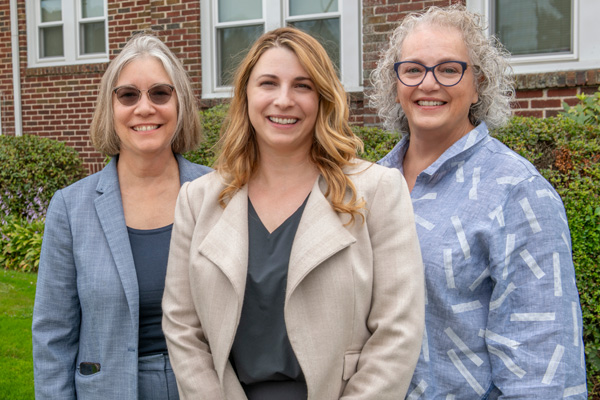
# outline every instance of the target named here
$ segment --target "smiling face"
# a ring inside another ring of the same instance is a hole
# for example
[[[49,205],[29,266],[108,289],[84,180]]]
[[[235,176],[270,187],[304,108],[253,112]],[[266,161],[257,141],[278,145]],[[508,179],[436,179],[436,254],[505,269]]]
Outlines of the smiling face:
[[[271,150],[277,154],[292,153],[309,153],[312,144],[314,131],[319,105],[319,97],[316,87],[294,53],[286,47],[274,47],[264,52],[252,70],[247,85],[248,112],[250,121],[256,133],[256,137],[260,153]]]
[[[478,100],[472,67],[468,56],[468,52],[460,31],[454,28],[425,25],[416,27],[405,39],[402,46],[402,57],[400,61],[415,61],[428,66],[433,66],[445,61],[463,61],[469,64],[462,79],[457,85],[450,87],[444,87],[437,82],[431,72],[427,73],[426,77],[420,85],[413,87],[408,87],[397,80],[397,96],[396,101],[401,104],[408,120],[411,135],[430,137],[443,135],[446,139],[453,143],[474,128],[468,118],[470,106]]]
[[[112,102],[114,113],[114,124],[115,130],[120,140],[120,155],[126,157],[131,156],[154,157],[171,153],[171,143],[177,124],[177,97],[174,91],[169,101],[161,105],[153,104],[148,97],[146,90],[157,84],[173,84],[160,61],[153,57],[142,57],[129,62],[122,70],[115,86],[129,85],[143,91],[139,100],[135,105],[127,106],[120,103],[114,93]]]

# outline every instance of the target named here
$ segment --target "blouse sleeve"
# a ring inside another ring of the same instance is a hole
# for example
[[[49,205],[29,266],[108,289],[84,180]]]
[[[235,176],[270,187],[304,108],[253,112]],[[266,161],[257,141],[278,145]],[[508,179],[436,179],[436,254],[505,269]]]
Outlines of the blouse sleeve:
[[[553,398],[585,393],[586,376],[583,352],[581,312],[572,258],[570,234],[563,205],[558,195],[542,177],[536,177],[517,184],[508,194],[502,208],[503,224],[492,231],[497,233],[493,238],[490,251],[491,273],[495,285],[492,293],[487,328],[479,334],[485,336],[491,363],[493,384],[503,393],[502,398]],[[496,219],[494,223],[500,225]]]
[[[75,373],[78,348],[81,316],[77,287],[77,279],[73,251],[73,244],[68,215],[62,192],[58,191],[54,196],[47,211],[39,268],[33,315],[32,334],[35,390],[36,398],[51,399],[75,399]]]

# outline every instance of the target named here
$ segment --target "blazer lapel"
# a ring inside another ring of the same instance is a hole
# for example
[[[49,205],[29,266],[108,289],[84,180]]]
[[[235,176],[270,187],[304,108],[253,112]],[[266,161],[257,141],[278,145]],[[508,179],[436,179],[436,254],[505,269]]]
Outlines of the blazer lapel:
[[[119,185],[116,165],[117,161],[115,156],[102,171],[96,189],[99,195],[94,201],[98,217],[106,238],[113,258],[121,280],[129,307],[133,326],[138,328],[139,314],[139,292],[135,268],[127,231]]]
[[[304,210],[294,241],[290,257],[286,295],[286,300],[305,276],[318,265],[333,255],[356,242],[356,238],[344,227],[345,221],[332,208],[330,203],[323,194],[326,186],[321,176],[315,183]]]
[[[227,205],[219,219],[204,239],[199,247],[199,251],[208,259],[220,268],[231,283],[241,304],[245,288],[248,258],[248,203],[247,186],[237,192]]]

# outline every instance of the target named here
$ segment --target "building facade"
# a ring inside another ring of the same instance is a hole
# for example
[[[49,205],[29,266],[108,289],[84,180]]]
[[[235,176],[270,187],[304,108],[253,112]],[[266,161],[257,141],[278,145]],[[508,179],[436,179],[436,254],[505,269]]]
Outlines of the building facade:
[[[556,115],[562,108],[562,102],[577,103],[576,94],[596,92],[600,83],[600,33],[597,17],[600,13],[600,3],[596,0],[532,0],[525,2],[505,0],[247,0],[242,2],[233,0],[0,0],[0,133],[7,135],[31,134],[62,140],[77,150],[91,173],[97,171],[104,165],[104,158],[93,149],[88,138],[88,130],[94,109],[99,81],[107,65],[133,33],[151,29],[181,58],[192,80],[200,105],[205,108],[227,100],[231,92],[229,81],[239,58],[259,34],[279,26],[294,25],[311,33],[321,40],[340,72],[340,77],[351,98],[352,111],[351,123],[377,126],[379,122],[365,95],[370,89],[369,76],[387,42],[388,35],[406,14],[435,5],[444,6],[462,1],[469,9],[484,14],[490,23],[490,34],[496,34],[513,54],[512,64],[516,75],[517,97],[514,112],[519,115],[546,117]]]

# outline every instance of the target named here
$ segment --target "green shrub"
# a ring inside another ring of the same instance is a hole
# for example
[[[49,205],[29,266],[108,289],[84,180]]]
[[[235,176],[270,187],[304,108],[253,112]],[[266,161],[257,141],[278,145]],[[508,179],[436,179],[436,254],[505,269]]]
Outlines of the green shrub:
[[[598,390],[593,388],[600,375],[600,285],[600,202],[600,127],[592,125],[581,125],[574,119],[560,117],[543,119],[514,117],[510,124],[494,134],[497,138],[532,162],[546,179],[551,182],[561,196],[565,206],[570,228],[573,246],[572,250],[583,315],[585,348],[590,394]]]
[[[17,216],[6,216],[2,222],[1,229],[0,243],[1,247],[0,252],[0,265],[3,265],[5,269],[22,271],[23,272],[38,272],[42,240],[44,228],[44,219],[40,219],[29,221],[23,219]]]
[[[203,140],[199,148],[184,154],[185,158],[196,163],[212,167],[216,160],[215,145],[217,144],[222,123],[227,113],[228,105],[223,104],[200,112],[203,129]]]
[[[396,145],[400,138],[398,134],[393,134],[378,128],[372,127],[365,127],[353,126],[352,129],[355,134],[363,140],[364,146],[364,151],[358,155],[363,159],[375,162],[385,156]]]
[[[581,124],[589,124],[600,125],[600,90],[593,95],[589,96],[585,94],[580,94],[576,96],[580,101],[580,103],[572,107],[567,104],[568,103],[563,102],[563,108],[565,111],[561,113],[563,115]]]
[[[46,206],[56,190],[64,187],[76,181],[85,176],[86,172],[75,150],[58,141],[31,135],[25,135],[20,137],[8,136],[0,136],[0,185],[1,189],[0,196],[4,208],[12,214],[27,217],[27,212],[31,210],[31,204],[39,204],[41,208]]]

